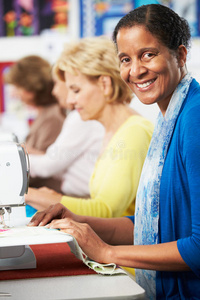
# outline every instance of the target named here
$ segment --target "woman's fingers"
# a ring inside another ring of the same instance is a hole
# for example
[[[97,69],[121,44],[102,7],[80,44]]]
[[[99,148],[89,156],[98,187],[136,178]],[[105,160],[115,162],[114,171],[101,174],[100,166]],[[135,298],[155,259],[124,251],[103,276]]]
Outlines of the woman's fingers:
[[[38,226],[42,221],[42,219],[45,223],[45,212],[37,212],[32,218],[28,225],[29,226]]]
[[[62,216],[64,213],[66,209],[64,206],[59,203],[58,204],[52,205],[47,209],[41,212],[38,212],[34,215],[29,224],[29,226],[44,226],[50,222],[54,219],[58,219],[63,217]]]
[[[99,262],[104,262],[105,254],[104,254],[106,250],[110,246],[103,242],[100,238],[91,228],[88,224],[76,222],[68,218],[60,220],[54,220],[49,224],[46,226],[49,228],[60,229],[64,232],[73,236],[77,241],[79,245],[85,254],[92,259]]]

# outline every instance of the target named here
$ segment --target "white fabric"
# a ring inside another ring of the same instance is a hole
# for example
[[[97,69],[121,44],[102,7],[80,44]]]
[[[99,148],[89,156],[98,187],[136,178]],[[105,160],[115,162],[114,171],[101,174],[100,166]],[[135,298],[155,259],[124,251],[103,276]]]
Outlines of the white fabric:
[[[102,146],[102,141],[104,134],[104,128],[98,121],[82,121],[78,112],[75,110],[69,113],[64,123],[60,134],[54,143],[49,147],[44,155],[29,155],[30,163],[30,175],[33,177],[47,177],[54,176],[62,179],[62,183],[61,188],[63,193],[67,195],[78,196],[89,196],[89,183],[90,177],[94,168],[94,165]]]
[[[83,263],[89,267],[89,268],[94,270],[96,272],[103,275],[109,275],[126,274],[126,272],[121,268],[114,263],[104,264],[99,263],[92,260],[83,252],[75,238],[73,236],[69,235],[69,236],[73,238],[73,240],[68,242],[68,244],[70,247],[71,252],[79,259],[83,261]]]

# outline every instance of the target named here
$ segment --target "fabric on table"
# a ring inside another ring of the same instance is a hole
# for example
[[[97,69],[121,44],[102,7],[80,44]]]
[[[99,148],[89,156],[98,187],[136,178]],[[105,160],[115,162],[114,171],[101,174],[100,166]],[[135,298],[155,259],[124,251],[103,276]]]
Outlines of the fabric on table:
[[[79,246],[76,240],[72,235],[73,241],[68,242],[69,245],[71,249],[71,252],[79,259],[83,261],[85,265],[86,265],[91,269],[100,274],[105,275],[111,275],[122,274],[126,274],[126,272],[115,264],[115,263],[104,264],[96,262],[90,259],[82,250]]]

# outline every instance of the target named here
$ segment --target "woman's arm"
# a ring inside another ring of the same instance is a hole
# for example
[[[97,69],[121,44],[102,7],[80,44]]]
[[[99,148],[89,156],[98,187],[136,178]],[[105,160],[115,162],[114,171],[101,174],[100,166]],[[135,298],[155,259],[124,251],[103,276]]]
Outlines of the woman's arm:
[[[58,204],[51,207],[47,210],[36,214],[29,225],[34,226],[40,225],[41,226],[48,224],[47,227],[52,228],[58,228],[67,233],[75,237],[82,250],[92,259],[101,263],[110,263],[112,262],[122,266],[147,269],[169,271],[187,271],[189,268],[182,259],[177,248],[177,241],[158,245],[132,246],[133,240],[133,232],[134,226],[131,220],[127,217],[107,219],[75,215],[68,210],[62,204]]]
[[[134,225],[132,221],[128,218],[127,217],[115,218],[101,218],[85,216],[78,216],[78,219],[74,218],[80,223],[88,224],[103,241],[112,245],[133,245],[133,237]]]
[[[190,270],[190,269],[183,260],[178,250],[177,245],[177,241],[173,242],[153,245],[148,245],[126,246],[118,246],[114,247],[110,250],[110,254],[109,261],[113,257],[115,263],[124,266],[137,268],[142,269],[147,269],[159,271],[186,271]]]
[[[100,218],[85,216],[78,215],[71,212],[66,207],[59,203],[55,204],[57,205],[52,205],[47,209],[43,211],[36,213],[29,224],[29,226],[44,226],[51,223],[51,226],[55,226],[58,224],[65,229],[68,223],[68,220],[72,220],[79,223],[85,224],[87,223],[96,233],[98,235],[106,242],[115,245],[123,244],[127,245],[133,244],[133,231],[134,227],[133,223],[130,219],[125,217],[121,218],[114,218],[110,219],[106,218]]]
[[[145,269],[165,271],[186,271],[190,270],[181,257],[177,247],[177,241],[163,244],[151,245],[146,245],[132,246],[128,245],[112,246],[108,244],[102,239],[92,230],[91,226],[95,227],[94,223],[90,226],[87,224],[81,224],[69,219],[63,219],[61,220],[53,220],[47,227],[54,228],[59,228],[75,237],[79,245],[87,256],[96,261],[102,263],[114,263],[121,266]],[[124,235],[129,235],[132,230],[130,222],[133,223],[127,218],[121,218],[117,219],[109,219],[111,227],[109,226],[109,222],[107,223],[105,219],[100,222],[104,232],[108,230],[111,234],[108,240],[112,240],[113,236],[120,236],[122,240]],[[131,240],[126,240],[125,244],[131,242]],[[115,229],[113,229],[113,224],[115,224]],[[121,242],[119,238],[117,242]]]
[[[26,204],[28,204],[32,206],[36,209],[39,210],[43,210],[47,209],[50,205],[53,205],[60,202],[63,195],[57,192],[46,187],[39,188],[37,189],[29,187],[28,190],[28,192],[25,196],[25,200]]]

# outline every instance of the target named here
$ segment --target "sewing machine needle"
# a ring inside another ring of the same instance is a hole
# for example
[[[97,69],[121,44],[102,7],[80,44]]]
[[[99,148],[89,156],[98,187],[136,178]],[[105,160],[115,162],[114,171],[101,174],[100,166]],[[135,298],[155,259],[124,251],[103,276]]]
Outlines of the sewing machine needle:
[[[7,228],[6,224],[5,223],[3,215],[0,215],[1,220],[0,223],[1,224],[3,225],[3,228]]]

